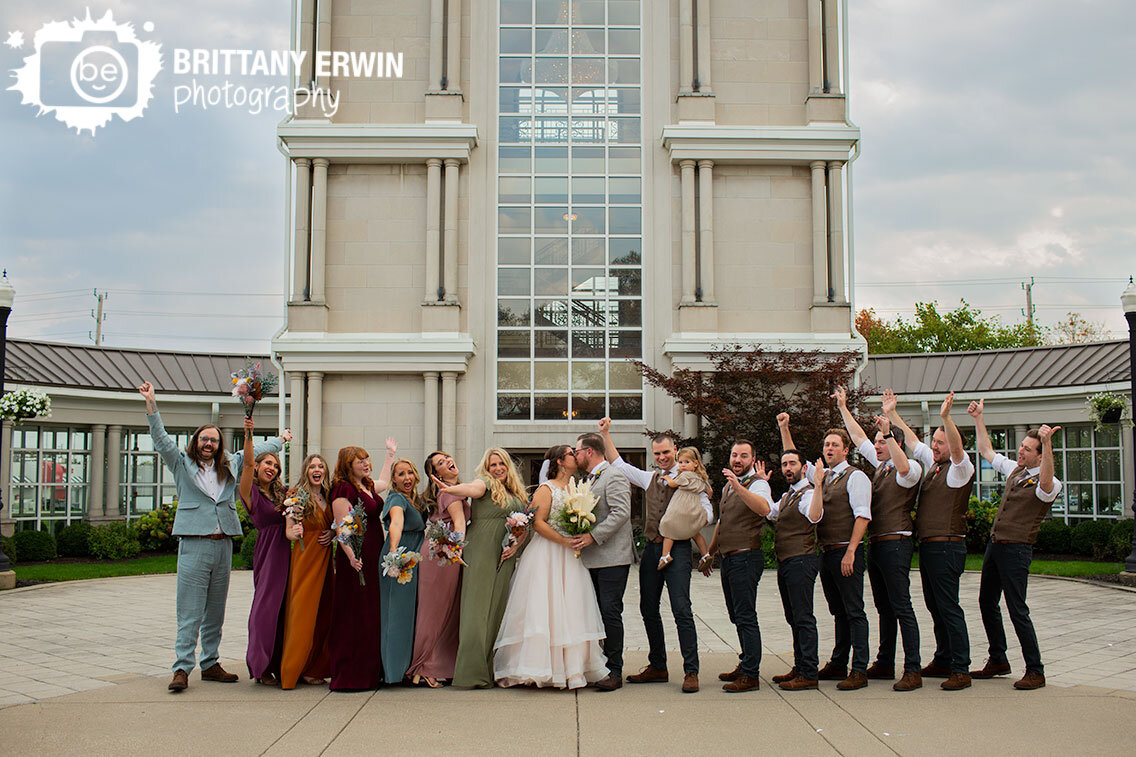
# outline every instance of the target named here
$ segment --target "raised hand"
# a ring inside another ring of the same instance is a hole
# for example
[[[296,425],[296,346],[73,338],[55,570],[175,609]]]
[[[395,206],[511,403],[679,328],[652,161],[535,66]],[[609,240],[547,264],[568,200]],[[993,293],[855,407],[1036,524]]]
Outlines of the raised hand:
[[[776,417],[776,421],[780,430],[788,427],[790,420],[790,415],[786,412],[780,412]]]
[[[940,412],[940,416],[945,419],[950,415],[953,406],[954,398],[954,392],[952,391],[946,395],[941,405]]]
[[[740,488],[740,483],[735,473],[729,468],[725,468],[721,471],[727,480],[728,484],[736,490]]]
[[[1038,430],[1038,435],[1043,443],[1051,443],[1053,435],[1063,427],[1059,426],[1051,426],[1043,424]]]
[[[760,480],[768,481],[772,475],[772,471],[767,471],[766,469],[765,462],[760,460],[755,463],[755,474]]]
[[[885,414],[896,412],[898,400],[897,396],[891,388],[885,390],[881,398],[882,402],[882,409]]]
[[[885,435],[885,436],[891,432],[891,424],[889,419],[884,415],[877,415],[875,418],[875,422],[880,432]]]
[[[142,396],[149,401],[153,401],[155,397],[155,391],[151,382],[147,381],[141,384],[138,389]]]
[[[601,434],[605,434],[609,432],[611,423],[611,417],[604,417],[599,420],[598,425],[598,429]]]
[[[293,438],[293,435],[290,429],[285,428],[281,434],[281,438],[282,438],[284,442],[291,442]]]
[[[838,408],[846,408],[847,394],[843,386],[836,386],[832,395],[831,395],[836,401]]]
[[[431,473],[430,477],[440,492],[448,492],[451,486],[443,481],[435,475]]]
[[[979,399],[981,400],[971,402],[968,407],[967,412],[972,418],[978,419],[983,415],[984,405],[984,399]]]
[[[243,422],[243,428],[247,431],[251,432],[255,426],[254,420],[250,417],[246,417]]]
[[[387,437],[385,443],[387,454],[392,457],[396,455],[398,447],[397,441],[392,437]]]
[[[823,481],[826,471],[823,456],[814,463],[814,481]]]

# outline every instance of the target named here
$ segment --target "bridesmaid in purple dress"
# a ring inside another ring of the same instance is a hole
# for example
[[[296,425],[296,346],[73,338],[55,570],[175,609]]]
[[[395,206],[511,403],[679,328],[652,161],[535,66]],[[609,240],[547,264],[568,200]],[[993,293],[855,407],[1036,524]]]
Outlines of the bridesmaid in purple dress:
[[[266,452],[254,458],[252,432],[254,425],[252,419],[245,419],[244,462],[239,486],[240,496],[257,531],[253,565],[254,592],[248,624],[248,642],[246,661],[251,677],[266,685],[279,685],[279,671],[283,631],[282,614],[290,564],[290,541],[302,536],[302,526],[298,524],[288,527],[281,511],[286,489],[280,480],[281,464],[275,453]]]
[[[342,544],[336,545],[334,587],[329,642],[331,676],[330,689],[334,691],[359,691],[377,688],[383,682],[380,637],[380,566],[384,541],[381,514],[383,499],[378,493],[389,488],[391,467],[397,451],[397,442],[390,437],[386,441],[387,454],[378,479],[372,481],[370,456],[363,448],[352,445],[339,450],[330,496],[335,527],[361,500],[368,519],[360,554],[354,554],[351,548]],[[360,582],[361,574],[366,584]]]
[[[424,541],[418,579],[418,602],[415,626],[414,653],[407,675],[417,684],[422,678],[432,688],[440,687],[440,681],[453,679],[458,648],[461,587],[461,565],[452,563],[440,565],[428,555],[429,545]],[[429,482],[425,495],[430,514],[429,521],[446,523],[453,531],[464,535],[470,514],[469,500],[438,491],[438,481],[448,486],[459,484],[459,471],[452,457],[445,452],[435,452],[427,457],[424,467]]]

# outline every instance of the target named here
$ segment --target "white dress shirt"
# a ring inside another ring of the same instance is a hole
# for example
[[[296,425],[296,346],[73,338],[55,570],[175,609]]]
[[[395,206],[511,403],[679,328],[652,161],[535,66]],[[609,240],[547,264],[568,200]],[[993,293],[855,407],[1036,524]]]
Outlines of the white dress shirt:
[[[611,463],[611,466],[622,472],[632,484],[644,490],[651,486],[654,476],[653,472],[645,471],[624,461],[621,456]],[[707,515],[707,524],[714,524],[713,508],[707,495],[704,491],[700,497],[700,501]],[[678,474],[677,464],[665,473],[673,478]],[[769,498],[768,494],[763,496]]]
[[[864,472],[858,469],[854,469],[849,475],[846,486],[852,511],[855,517],[871,520],[870,502],[871,498],[871,481]],[[834,476],[837,475],[850,466],[846,460],[826,470]],[[806,475],[809,482],[815,484],[814,477],[815,465],[809,462],[806,469]]]
[[[803,488],[808,487],[809,483],[807,479],[803,478],[795,484],[777,501],[771,504],[769,513],[766,517],[773,522],[778,519],[782,507],[786,502],[791,493],[798,491]],[[810,512],[813,495],[813,489],[808,489],[801,497],[798,503],[798,510],[803,515],[812,523],[818,523],[820,518],[814,521],[810,516]]]
[[[998,452],[991,463],[992,467],[999,472],[1008,477],[1015,471],[1019,464]],[[1062,482],[1054,476],[1053,482],[1054,486],[1052,492],[1044,492],[1039,478],[1036,488],[1036,495],[1042,502],[1051,503],[1056,500],[1062,489]],[[1039,466],[1026,469],[1029,477],[1039,477],[1041,468]]]
[[[216,502],[218,502],[223,493],[224,488],[223,484],[219,481],[217,476],[214,461],[207,464],[199,464],[194,477],[194,482],[205,494]],[[218,519],[218,524],[213,534],[222,534],[223,532]]]
[[[951,459],[947,474],[946,481],[949,488],[961,488],[968,485],[975,471],[974,464],[969,454],[964,454],[963,460],[957,464]],[[936,465],[933,452],[930,447],[923,442],[918,441],[911,455],[918,460],[929,475]]]
[[[896,479],[898,484],[904,488],[912,488],[920,483],[922,476],[922,468],[918,461],[909,458],[909,469],[907,475],[900,475],[897,470]],[[895,467],[893,461],[880,461],[873,443],[865,439],[858,448],[860,455],[878,470],[881,465]]]

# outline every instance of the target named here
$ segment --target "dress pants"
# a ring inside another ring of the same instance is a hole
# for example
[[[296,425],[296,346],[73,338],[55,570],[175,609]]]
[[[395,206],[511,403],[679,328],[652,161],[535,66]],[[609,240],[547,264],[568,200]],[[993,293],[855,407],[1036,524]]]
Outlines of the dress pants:
[[[696,629],[690,600],[690,586],[692,567],[692,546],[690,540],[675,541],[671,553],[673,560],[661,571],[654,569],[662,555],[662,541],[646,543],[641,560],[639,574],[640,608],[649,645],[648,662],[653,668],[667,670],[666,644],[660,610],[662,592],[665,584],[676,624],[685,673],[699,673],[699,661]]]
[[[178,627],[175,645],[176,662],[171,666],[174,671],[183,670],[188,674],[195,667],[195,657],[199,636],[201,645],[200,668],[206,670],[217,662],[229,586],[232,560],[232,538],[216,540],[207,538],[184,537],[178,543],[176,613]]]
[[[794,658],[794,667],[802,677],[815,681],[818,673],[818,635],[816,621],[813,610],[814,589],[818,571],[818,557],[814,553],[787,558],[778,564],[778,585],[786,620],[790,624],[792,631]]]
[[[851,652],[851,670],[863,673],[867,668],[869,655],[868,644],[868,624],[863,602],[864,549],[861,544],[856,550],[852,574],[846,577],[842,575],[840,565],[847,550],[843,547],[822,552],[820,574],[823,592],[835,625],[835,642],[830,661],[839,666],[846,666]]]
[[[936,646],[933,662],[938,666],[949,669],[953,673],[969,673],[971,662],[969,636],[964,612],[959,601],[960,578],[965,568],[966,549],[965,542],[924,542],[919,545],[920,561],[920,577],[926,606],[932,617]]]
[[[914,545],[910,536],[871,543],[868,552],[868,573],[875,605],[879,618],[879,646],[876,663],[885,668],[894,669],[895,663],[897,629],[902,637],[905,672],[917,672],[921,671],[918,624],[910,599],[910,570]]]
[[[761,656],[761,638],[756,608],[757,588],[764,569],[764,552],[759,548],[721,556],[721,582],[730,621],[735,625],[741,649],[740,668],[742,673],[753,678],[758,678]]]
[[[1032,545],[1023,543],[1001,544],[990,541],[985,552],[980,580],[979,603],[983,623],[988,638],[990,661],[997,663],[1007,663],[1007,642],[999,602],[1004,593],[1008,611],[1021,647],[1027,672],[1044,674],[1038,642],[1026,602],[1029,567],[1032,560]]]
[[[589,571],[596,594],[605,631],[603,650],[609,672],[616,676],[622,676],[624,633],[622,616],[623,610],[623,600],[629,573],[630,565],[621,565],[593,569]]]

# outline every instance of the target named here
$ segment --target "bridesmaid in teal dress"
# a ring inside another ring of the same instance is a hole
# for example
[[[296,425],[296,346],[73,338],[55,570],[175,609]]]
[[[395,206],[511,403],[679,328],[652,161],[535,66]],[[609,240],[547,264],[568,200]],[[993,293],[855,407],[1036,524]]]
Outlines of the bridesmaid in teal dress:
[[[399,584],[395,578],[384,575],[380,578],[381,653],[385,681],[389,684],[402,682],[412,658],[415,627],[418,576],[417,567],[413,570],[411,582]],[[421,509],[425,505],[418,491],[419,475],[413,461],[399,458],[392,466],[392,485],[382,513],[382,522],[388,533],[387,545],[390,552],[395,552],[400,545],[408,552],[419,552],[423,543],[425,520]]]

